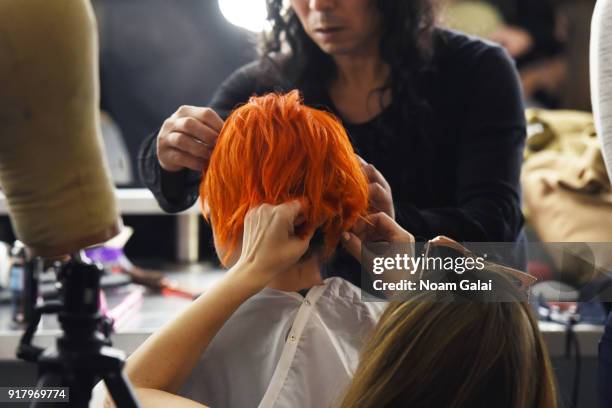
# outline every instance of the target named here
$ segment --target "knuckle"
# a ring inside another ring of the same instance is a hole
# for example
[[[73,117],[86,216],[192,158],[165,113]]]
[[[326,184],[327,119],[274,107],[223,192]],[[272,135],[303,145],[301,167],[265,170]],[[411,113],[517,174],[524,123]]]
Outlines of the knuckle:
[[[183,119],[183,123],[182,123],[185,129],[194,129],[197,125],[197,120],[192,117],[186,117]]]
[[[157,137],[157,145],[158,149],[159,149],[166,146],[167,142],[168,135],[166,132],[160,131],[160,132]]]
[[[164,133],[164,129],[171,129],[174,125],[175,118],[174,115],[165,120],[162,125],[162,129],[160,132],[160,134]]]
[[[211,119],[212,118],[216,115],[214,111],[210,108],[208,107],[204,107],[206,108],[202,108],[202,114],[203,118],[207,119]]]
[[[268,215],[272,214],[272,215],[276,213],[276,211],[275,207],[268,203],[264,203],[260,208],[263,215],[264,214]]]
[[[168,135],[168,144],[172,147],[180,147],[181,141],[181,134],[177,132],[173,132]]]
[[[384,192],[384,188],[378,183],[375,182],[370,184],[370,187],[372,194],[379,195],[383,193]]]

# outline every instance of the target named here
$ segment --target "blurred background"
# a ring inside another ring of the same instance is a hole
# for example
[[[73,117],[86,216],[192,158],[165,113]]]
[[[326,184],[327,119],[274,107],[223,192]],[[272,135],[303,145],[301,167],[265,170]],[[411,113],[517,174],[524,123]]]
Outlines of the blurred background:
[[[134,265],[157,269],[174,269],[177,262],[189,272],[202,272],[201,262],[206,262],[211,270],[217,269],[210,231],[196,209],[180,216],[163,214],[148,190],[144,189],[137,172],[140,145],[146,137],[158,131],[164,120],[182,105],[207,106],[217,86],[236,69],[257,57],[257,41],[266,24],[265,0],[92,0],[98,23],[100,46],[100,69],[102,133],[113,178],[119,190],[124,223],[134,230],[119,246],[125,250],[116,269],[128,270],[135,281],[158,287],[161,279],[154,271],[138,269]],[[605,173],[593,124],[589,87],[589,50],[590,26],[595,0],[435,0],[439,9],[439,25],[466,32],[501,44],[515,60],[521,77],[529,126],[523,177],[524,209],[529,241],[582,243],[573,248],[577,256],[570,259],[564,246],[556,254],[548,248],[529,252],[529,271],[543,280],[556,280],[569,285],[568,293],[576,294],[574,288],[595,281],[594,263],[612,269],[612,253],[608,246],[586,247],[586,242],[612,242],[612,189]],[[579,386],[576,379],[583,375],[581,398],[585,407],[594,406],[597,363],[595,358],[602,327],[585,329],[581,332],[584,358],[580,369],[580,352],[570,353],[566,327],[542,327],[546,335],[564,397]],[[162,320],[155,311],[177,309],[179,302],[168,305],[155,298],[141,308],[152,313],[140,315],[138,324],[147,328],[156,327]],[[0,199],[0,267],[9,257],[7,245],[15,240],[5,208]],[[598,304],[585,303],[593,312],[581,311],[586,322],[602,323],[604,312]],[[541,187],[552,175],[558,183],[555,188],[544,191]],[[9,273],[0,269],[0,287],[7,287]],[[118,344],[128,350],[143,339],[130,343]],[[14,372],[16,365],[10,365],[6,372]],[[197,286],[185,280],[184,287]],[[575,305],[566,316],[574,316]],[[583,253],[592,259],[585,263]]]
[[[100,44],[100,64],[102,129],[113,177],[118,187],[142,187],[137,170],[139,147],[144,138],[157,131],[163,122],[181,105],[206,106],[218,85],[235,69],[257,57],[256,44],[260,33],[265,27],[265,0],[92,0],[98,20]],[[595,0],[438,0],[439,24],[498,42],[504,46],[517,62],[523,84],[526,106],[559,110],[564,109],[590,111],[588,51],[589,47],[590,23]],[[134,227],[135,233],[126,246],[126,254],[133,258],[154,258],[176,261],[175,243],[178,230],[173,216],[131,214],[124,217],[125,224]],[[209,258],[213,252],[207,227],[203,227],[198,250],[199,257]],[[0,218],[0,241],[10,242],[14,239],[7,216],[3,214]]]

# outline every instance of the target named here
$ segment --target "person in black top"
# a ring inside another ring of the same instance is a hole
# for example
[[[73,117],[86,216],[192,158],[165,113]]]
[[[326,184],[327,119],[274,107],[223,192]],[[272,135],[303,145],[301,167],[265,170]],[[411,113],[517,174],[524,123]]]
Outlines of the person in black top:
[[[261,59],[238,70],[220,85],[208,107],[183,106],[165,122],[157,135],[153,135],[143,144],[139,160],[141,176],[164,210],[173,213],[187,208],[197,200],[200,179],[224,120],[233,108],[247,101],[250,96],[299,89],[307,105],[331,111],[343,121],[370,181],[371,212],[386,212],[418,239],[429,239],[443,234],[461,242],[515,242],[521,235],[523,220],[520,205],[519,177],[525,138],[525,122],[519,81],[514,64],[504,49],[488,42],[436,27],[434,21],[433,0],[292,0],[289,8],[284,11],[281,0],[267,0],[273,31],[265,40]],[[347,273],[332,269],[333,274]]]

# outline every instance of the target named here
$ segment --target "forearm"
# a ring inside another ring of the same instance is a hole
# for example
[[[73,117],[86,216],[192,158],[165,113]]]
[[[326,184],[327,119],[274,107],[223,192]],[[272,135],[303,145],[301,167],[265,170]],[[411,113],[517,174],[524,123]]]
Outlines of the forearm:
[[[175,319],[145,341],[128,360],[126,366],[126,373],[135,387],[159,390],[174,394],[178,392],[212,339],[237,308],[247,299],[257,292],[257,288],[248,287],[240,277],[246,273],[247,267],[236,266],[227,272],[225,277],[216,285],[207,291]]]
[[[135,388],[135,393],[141,407],[146,408],[166,408],[170,407],[177,408],[206,408],[205,406],[194,401],[167,392],[154,389],[140,388]],[[108,395],[104,402],[104,408],[115,408],[117,407]]]

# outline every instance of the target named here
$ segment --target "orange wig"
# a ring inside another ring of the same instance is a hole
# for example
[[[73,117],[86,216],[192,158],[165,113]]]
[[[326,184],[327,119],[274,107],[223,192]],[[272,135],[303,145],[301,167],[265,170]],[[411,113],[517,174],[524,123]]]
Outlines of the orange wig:
[[[210,217],[217,241],[230,251],[235,249],[242,234],[244,218],[248,210],[263,203],[276,205],[296,199],[302,203],[304,223],[295,231],[301,236],[320,228],[324,237],[324,256],[330,256],[337,245],[342,232],[349,229],[359,217],[365,214],[368,204],[368,185],[348,137],[341,123],[331,114],[304,105],[297,90],[286,94],[270,94],[260,97],[251,97],[248,103],[233,111],[222,128],[200,188],[201,203],[207,201],[210,211]],[[204,212],[204,217],[209,221],[208,215]]]

